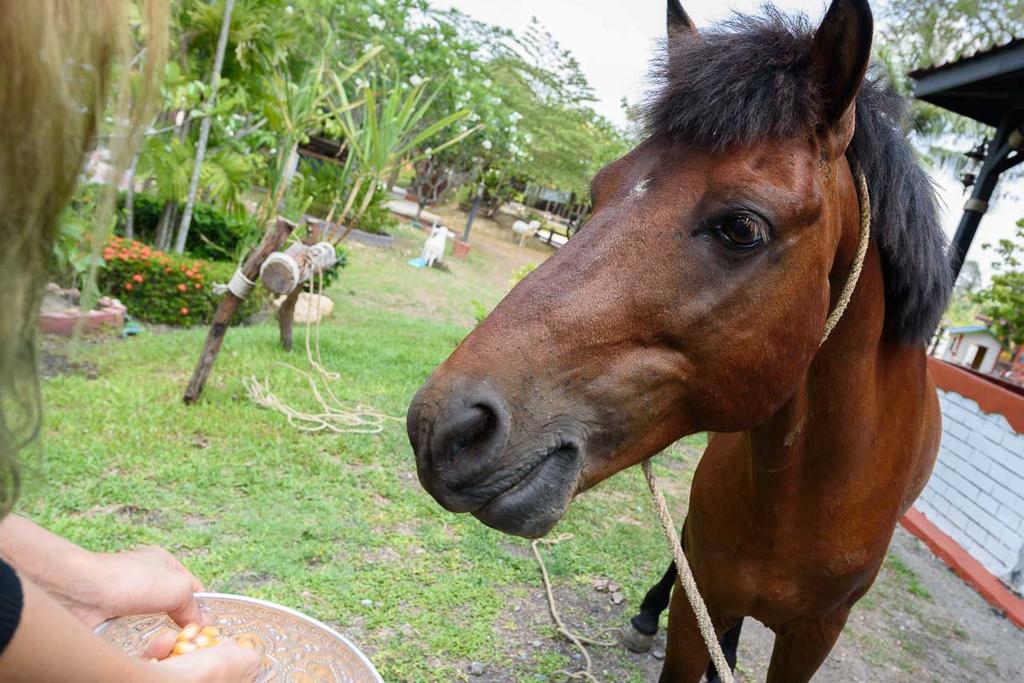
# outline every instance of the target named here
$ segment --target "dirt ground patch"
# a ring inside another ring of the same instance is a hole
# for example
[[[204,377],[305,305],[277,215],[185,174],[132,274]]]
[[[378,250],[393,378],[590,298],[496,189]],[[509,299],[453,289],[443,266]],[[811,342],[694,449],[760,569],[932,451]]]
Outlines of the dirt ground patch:
[[[942,563],[923,544],[900,527],[896,531],[886,560],[874,586],[855,608],[838,643],[813,680],[825,683],[862,683],[914,681],[1024,681],[1024,631],[1015,627]],[[539,581],[537,586],[520,587],[509,598],[509,617],[501,627],[505,638],[504,667],[489,666],[474,676],[467,662],[462,669],[470,680],[489,681],[534,680],[518,674],[531,669],[541,657],[555,653],[568,659],[570,671],[582,669],[583,661],[574,648],[556,632]],[[590,585],[560,583],[554,591],[563,619],[581,634],[595,634],[608,627],[622,627],[635,612],[637,604],[611,605],[607,593],[596,592]],[[650,653],[634,654],[621,647],[590,647],[594,673],[602,681],[657,681],[660,673],[666,634],[661,631]],[[746,619],[740,643],[737,682],[764,681],[775,634],[755,620]],[[677,461],[680,485],[674,496],[683,497],[701,449],[686,447],[687,459]]]
[[[538,660],[555,655],[568,659],[565,671],[574,672],[582,670],[585,664],[583,657],[566,639],[556,633],[548,608],[544,591],[535,585],[516,589],[508,600],[508,617],[501,626],[506,636],[502,668],[489,665],[473,676],[472,663],[467,663],[464,670],[472,680],[490,683],[504,683],[515,680],[533,680],[523,673],[537,668]],[[612,605],[608,593],[601,593],[587,587],[568,588],[562,587],[554,590],[556,603],[564,621],[579,635],[600,640],[616,641],[618,628],[628,620],[630,613],[627,604]],[[651,654],[639,655],[627,651],[618,644],[609,647],[589,646],[593,674],[603,681],[657,680],[662,662]],[[603,633],[604,629],[615,629],[614,633]]]
[[[70,340],[60,337],[40,335],[37,350],[37,360],[40,376],[45,379],[65,375],[82,375],[89,379],[96,379],[98,370],[95,364],[81,359],[74,344],[82,340]],[[112,340],[114,337],[105,336],[96,338],[91,338],[85,343],[99,343]]]
[[[871,592],[856,608],[835,649],[813,680],[825,683],[863,683],[915,681],[995,681],[1008,683],[1024,680],[1024,633],[991,608],[919,542],[900,528],[894,538],[888,561]],[[537,586],[518,587],[508,599],[508,616],[500,626],[504,638],[503,667],[466,662],[460,667],[469,680],[492,683],[534,679],[520,674],[535,668],[538,659],[555,654],[569,659],[568,670],[579,671],[584,662],[575,649],[555,631],[543,590]],[[554,592],[564,620],[581,635],[598,634],[603,628],[621,628],[635,612],[636,604],[611,605],[607,593],[596,592],[591,586],[561,585]],[[618,647],[590,647],[594,672],[600,681],[658,681],[665,647],[665,633],[661,631],[650,654],[636,654]],[[747,619],[740,642],[737,681],[749,682],[765,680],[774,634],[758,622]]]
[[[814,680],[829,683],[920,681],[1024,681],[1024,633],[995,611],[974,591],[957,577],[921,543],[901,528],[897,528],[885,566],[869,594],[854,608],[849,621],[835,648]],[[759,623],[749,619],[745,622],[739,650],[739,681],[764,681],[770,656],[773,634]]]

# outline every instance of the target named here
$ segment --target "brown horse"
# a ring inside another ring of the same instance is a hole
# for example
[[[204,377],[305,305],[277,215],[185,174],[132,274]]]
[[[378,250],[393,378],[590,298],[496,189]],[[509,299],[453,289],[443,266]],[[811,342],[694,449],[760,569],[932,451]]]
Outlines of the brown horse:
[[[668,57],[660,64],[661,84],[647,109],[647,138],[635,150],[600,171],[592,183],[593,215],[578,234],[512,291],[430,378],[408,409],[408,429],[422,485],[448,510],[471,513],[496,530],[529,537],[544,535],[560,520],[574,496],[695,431],[714,432],[693,479],[684,542],[701,592],[720,635],[751,615],[777,633],[768,681],[808,681],[828,655],[854,603],[868,590],[878,571],[898,519],[914,500],[932,471],[941,422],[935,391],[926,369],[924,345],[946,304],[951,278],[931,187],[901,132],[905,104],[867,71],[872,34],[872,15],[864,0],[834,0],[818,29],[770,10],[764,18],[737,17],[722,27],[698,33],[676,0],[670,0]],[[663,681],[698,681],[710,660],[686,600],[678,589],[672,597]],[[821,345],[824,323],[851,271],[859,241],[860,219],[856,174],[865,175],[873,208],[869,251],[848,309],[828,340]]]

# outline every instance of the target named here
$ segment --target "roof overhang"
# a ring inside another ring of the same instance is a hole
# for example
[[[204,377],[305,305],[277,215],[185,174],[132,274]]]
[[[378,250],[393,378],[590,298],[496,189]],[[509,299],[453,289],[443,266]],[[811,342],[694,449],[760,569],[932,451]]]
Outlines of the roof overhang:
[[[913,96],[920,99],[994,127],[998,126],[1007,112],[1011,110],[1024,110],[1024,39],[1017,39],[1003,45],[950,63],[918,70],[909,74],[914,81]]]

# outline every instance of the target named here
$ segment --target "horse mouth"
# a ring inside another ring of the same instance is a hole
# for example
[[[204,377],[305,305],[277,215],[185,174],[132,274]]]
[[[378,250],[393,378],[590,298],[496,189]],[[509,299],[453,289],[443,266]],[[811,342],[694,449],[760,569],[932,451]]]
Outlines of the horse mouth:
[[[584,461],[583,449],[576,442],[564,441],[546,453],[533,467],[529,468],[506,488],[471,513],[486,525],[505,533],[531,538],[541,537],[550,531],[563,516],[574,496]]]

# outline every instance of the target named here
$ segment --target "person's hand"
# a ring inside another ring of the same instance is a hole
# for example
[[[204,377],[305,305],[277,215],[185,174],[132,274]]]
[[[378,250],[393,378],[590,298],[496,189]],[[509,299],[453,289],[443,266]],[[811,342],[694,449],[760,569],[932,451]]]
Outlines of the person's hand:
[[[202,590],[202,583],[164,549],[153,547],[112,554],[90,552],[22,517],[12,514],[0,519],[0,555],[18,571],[19,575],[30,579],[91,629],[111,617],[167,612],[175,622],[182,626],[190,622],[203,623],[203,618],[197,607],[193,593]]]
[[[200,683],[253,683],[260,670],[261,656],[253,650],[244,648],[233,641],[225,640],[216,646],[201,649],[171,658],[167,658],[175,642],[175,633],[168,630],[161,633],[152,640],[142,657],[158,659],[153,665],[160,681],[184,681]]]
[[[77,591],[73,595],[59,596],[60,601],[91,629],[110,617],[155,613],[166,613],[179,625],[204,622],[193,594],[203,590],[201,582],[167,551],[157,547],[147,547],[134,550],[111,554],[93,554],[89,578],[81,584],[89,589]]]

